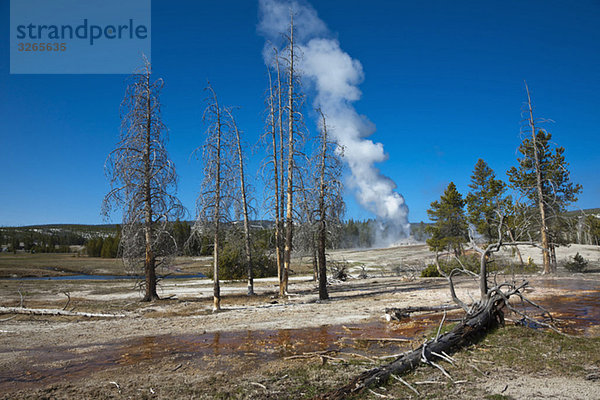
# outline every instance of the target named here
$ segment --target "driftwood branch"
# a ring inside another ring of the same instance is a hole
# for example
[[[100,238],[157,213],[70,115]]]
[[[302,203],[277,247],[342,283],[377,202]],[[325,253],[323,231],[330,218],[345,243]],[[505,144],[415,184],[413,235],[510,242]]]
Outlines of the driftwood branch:
[[[93,313],[77,312],[65,310],[53,309],[36,309],[16,307],[0,307],[0,314],[16,314],[39,315],[68,316],[79,316],[88,317],[109,318],[126,317],[122,314],[111,314]]]
[[[397,308],[386,308],[385,311],[386,318],[388,321],[393,320],[401,320],[410,317],[411,313],[422,312],[439,312],[460,309],[461,307],[457,305],[451,304],[453,305],[431,306],[424,306]]]
[[[66,310],[71,300],[70,293],[66,291],[63,291],[63,292],[67,297],[67,301],[65,305],[62,310]]]
[[[354,338],[355,341],[367,341],[386,342],[408,342],[412,341],[410,339],[400,338]]]
[[[419,396],[420,394],[417,389],[416,389],[412,386],[406,381],[400,377],[393,374],[391,374],[391,377],[399,381],[403,384],[405,385],[411,390]]]

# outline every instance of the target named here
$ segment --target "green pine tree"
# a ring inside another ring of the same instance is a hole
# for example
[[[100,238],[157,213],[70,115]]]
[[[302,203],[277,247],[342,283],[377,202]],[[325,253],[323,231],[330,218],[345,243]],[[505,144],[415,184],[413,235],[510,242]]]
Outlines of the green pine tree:
[[[560,220],[568,204],[577,200],[577,195],[581,190],[581,185],[570,183],[568,170],[564,155],[564,148],[555,146],[551,141],[552,135],[539,127],[539,121],[534,117],[533,106],[529,89],[526,84],[527,102],[523,110],[525,118],[521,134],[527,134],[519,148],[521,156],[518,160],[518,167],[513,167],[507,172],[512,187],[520,192],[522,197],[529,201],[525,204],[530,208],[536,210],[539,238],[542,249],[544,273],[549,273],[556,268],[555,246],[559,239],[558,233],[562,224]]]
[[[589,243],[595,245],[600,245],[600,218],[594,215],[588,215],[585,220],[589,234]]]
[[[519,148],[520,156],[517,167],[513,167],[507,172],[511,186],[520,193],[530,207],[535,208],[541,203],[543,207],[544,213],[539,215],[535,226],[539,232],[545,224],[548,238],[548,250],[551,262],[555,262],[555,245],[560,242],[560,231],[563,215],[568,205],[576,201],[583,186],[570,182],[570,175],[564,153],[565,149],[552,144],[552,135],[541,129],[536,133],[535,144],[531,138],[524,139]],[[535,160],[538,160],[540,180],[539,190],[537,184]],[[550,271],[545,267],[545,273]],[[544,219],[542,224],[542,214]],[[537,149],[537,153],[533,149]]]
[[[506,191],[506,184],[500,180],[496,178],[494,171],[490,168],[484,160],[478,159],[473,172],[469,186],[471,190],[466,197],[466,201],[468,216],[468,222],[474,226],[479,234],[483,235],[487,241],[498,240],[498,230],[499,217],[497,212],[504,208],[508,205],[509,201],[504,195]]]
[[[191,233],[191,226],[186,222],[181,222],[178,218],[173,225],[173,237],[177,244],[177,255],[183,255],[186,242],[187,242],[190,237]]]
[[[429,217],[435,224],[427,227],[427,232],[431,234],[431,238],[426,241],[432,251],[441,251],[445,250],[452,251],[457,256],[462,255],[462,244],[466,242],[468,237],[468,226],[464,211],[465,202],[452,181],[450,183],[439,200],[431,203],[431,208],[427,210]]]

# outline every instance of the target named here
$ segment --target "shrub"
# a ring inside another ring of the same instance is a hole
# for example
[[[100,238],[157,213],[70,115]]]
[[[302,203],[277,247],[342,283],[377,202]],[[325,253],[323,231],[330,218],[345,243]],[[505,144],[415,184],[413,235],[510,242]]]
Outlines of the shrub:
[[[447,275],[454,269],[460,269],[464,268],[474,273],[478,274],[480,270],[480,260],[478,256],[472,255],[465,255],[459,257],[460,262],[454,258],[447,260],[439,260],[441,270]],[[441,277],[435,264],[429,264],[421,273],[421,277]],[[487,267],[490,271],[495,269],[491,265]]]
[[[439,273],[435,264],[428,264],[425,269],[424,268],[421,272],[421,277],[442,277]],[[451,271],[445,271],[442,263],[440,263],[440,266],[445,273],[447,274]]]
[[[247,270],[244,251],[242,247],[234,244],[226,243],[221,250],[219,257],[219,279],[226,280],[239,280],[247,278]],[[254,278],[259,278],[277,276],[277,269],[275,261],[268,257],[264,251],[259,248],[255,248],[252,257],[252,269]],[[208,278],[213,279],[213,270],[211,267],[207,274]]]
[[[348,267],[348,263],[344,262],[328,261],[329,276],[333,279],[342,281],[346,281],[348,278],[348,272],[347,274]]]
[[[575,256],[573,256],[573,260],[565,263],[565,267],[568,271],[573,272],[583,272],[586,268],[588,264],[588,261],[583,258],[585,257],[582,256],[577,252]]]
[[[539,266],[530,259],[527,263],[521,264],[511,264],[505,267],[504,270],[505,273],[518,274],[530,274],[535,273],[539,271]]]

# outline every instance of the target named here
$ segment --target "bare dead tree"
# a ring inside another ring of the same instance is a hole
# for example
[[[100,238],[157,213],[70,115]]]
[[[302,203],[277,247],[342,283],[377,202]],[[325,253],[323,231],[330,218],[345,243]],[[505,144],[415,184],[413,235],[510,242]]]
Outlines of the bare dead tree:
[[[297,68],[298,49],[294,37],[295,29],[293,19],[293,11],[291,10],[289,32],[283,34],[285,45],[281,50],[275,48],[273,60],[269,67],[275,70],[276,78],[274,83],[269,70],[269,89],[267,133],[271,138],[269,145],[273,154],[269,155],[266,165],[272,165],[273,177],[277,182],[274,186],[274,193],[269,197],[273,203],[278,202],[275,212],[276,216],[276,255],[278,264],[279,288],[279,293],[281,297],[287,293],[291,258],[294,241],[294,231],[295,219],[298,214],[295,205],[295,199],[299,185],[298,176],[301,176],[300,159],[305,156],[302,152],[304,136],[303,131],[303,116],[301,111],[304,99],[300,86],[300,78]]]
[[[255,294],[254,289],[252,265],[252,260],[250,236],[249,219],[248,188],[245,179],[244,154],[242,146],[240,131],[231,112],[228,108],[226,112],[232,130],[235,137],[235,151],[237,158],[237,167],[236,171],[239,176],[239,197],[236,196],[237,201],[243,215],[244,243],[246,268],[247,272],[247,294],[250,296]]]
[[[288,145],[287,174],[286,203],[285,234],[284,253],[284,265],[282,273],[282,280],[280,286],[280,295],[283,296],[288,290],[288,282],[292,248],[293,232],[293,181],[294,159],[294,138],[295,128],[294,124],[295,118],[295,96],[294,92],[295,86],[295,70],[294,63],[295,59],[294,54],[294,36],[293,13],[290,13],[290,34],[288,38],[288,59],[287,57],[288,65],[287,73],[288,83],[288,102],[287,106],[288,120],[288,133],[287,131]]]
[[[297,175],[297,147],[298,139],[301,135],[298,128],[298,124],[292,124],[295,130],[290,141],[289,132],[289,104],[284,104],[283,96],[287,94],[289,99],[289,91],[288,87],[289,79],[285,80],[285,75],[289,74],[289,35],[284,35],[288,43],[288,47],[280,51],[277,47],[273,47],[273,58],[267,66],[268,70],[269,87],[267,97],[267,115],[265,132],[262,139],[270,150],[262,168],[268,172],[265,181],[268,193],[266,197],[267,207],[271,209],[275,224],[275,254],[281,295],[286,294],[287,284],[283,277],[289,275],[289,263],[288,272],[284,274],[285,266],[284,258],[287,233],[286,222],[288,201],[289,155],[290,143],[294,144],[291,158],[295,161],[291,166],[292,176]],[[296,89],[292,86],[292,110],[299,109],[301,95],[296,94]],[[298,86],[299,77],[292,72],[292,84]],[[292,197],[294,192],[294,183],[292,178]],[[293,112],[294,118],[301,122],[297,115]],[[292,206],[291,213],[293,217],[295,213]],[[286,57],[281,53],[288,53]]]
[[[281,189],[285,186],[285,222],[283,252],[283,265],[282,278],[280,284],[280,295],[282,296],[287,293],[291,258],[293,247],[294,223],[297,212],[294,207],[294,194],[298,187],[297,183],[298,174],[303,174],[300,167],[301,159],[305,159],[302,149],[303,139],[304,118],[301,110],[304,100],[304,96],[300,88],[300,75],[296,67],[298,52],[294,37],[295,29],[293,15],[293,10],[290,10],[290,19],[289,34],[284,36],[287,44],[284,50],[285,75],[287,87],[287,105],[280,111],[285,112],[287,127],[286,137],[287,141],[287,154],[285,182]]]
[[[163,79],[151,80],[151,63],[144,57],[144,65],[130,79],[121,107],[121,127],[120,140],[106,161],[105,170],[111,184],[111,190],[105,197],[103,203],[103,214],[108,218],[114,208],[122,208],[123,224],[120,248],[125,266],[130,272],[137,273],[142,269],[145,279],[142,285],[145,289],[144,301],[152,301],[158,299],[156,269],[167,266],[176,255],[177,245],[169,230],[169,222],[185,215],[185,210],[175,195],[177,183],[177,177],[173,163],[169,158],[166,148],[167,138],[167,130],[161,118],[160,92],[163,86]]]
[[[314,180],[308,179],[309,182],[305,183],[307,176],[299,175],[297,193],[299,198],[297,202],[299,213],[298,212],[296,231],[294,237],[294,248],[310,256],[313,267],[313,280],[318,282],[317,242],[316,216],[317,204],[317,193]]]
[[[321,109],[316,110],[321,117],[320,126],[319,144],[317,162],[318,168],[316,178],[318,190],[317,213],[318,234],[317,245],[317,254],[319,277],[319,298],[323,300],[328,298],[327,285],[327,273],[326,248],[329,227],[339,227],[344,210],[344,203],[342,193],[343,186],[341,178],[342,172],[342,163],[340,157],[342,154],[342,150],[335,142],[330,139],[327,127],[326,118]]]
[[[17,307],[6,307],[0,306],[0,314],[8,314],[10,313],[15,314],[38,315],[66,316],[75,316],[93,318],[113,318],[126,317],[122,314],[89,313],[72,311],[73,310],[57,309],[37,309]]]
[[[283,144],[281,117],[281,103],[279,71],[279,63],[277,50],[275,49],[274,61],[277,67],[278,80],[277,81],[277,87],[273,85],[271,71],[268,66],[267,70],[269,81],[269,90],[267,98],[267,124],[265,133],[262,138],[270,148],[271,151],[263,167],[270,167],[273,175],[266,180],[266,187],[272,187],[273,192],[271,196],[266,197],[271,200],[270,206],[273,207],[275,251],[278,278],[278,282],[281,282],[283,261],[282,236],[282,202],[283,196],[281,196],[283,180],[279,181],[282,174]],[[279,106],[275,103],[277,98]],[[278,131],[279,133],[279,144],[278,141]]]
[[[279,219],[280,226],[279,229],[280,234],[279,249],[279,253],[280,259],[278,260],[280,269],[279,271],[279,277],[280,287],[283,277],[283,270],[284,242],[282,232],[283,234],[283,227],[285,208],[285,194],[284,190],[285,182],[284,166],[285,162],[285,141],[284,139],[286,134],[283,123],[284,119],[284,112],[285,112],[282,101],[282,95],[284,90],[282,77],[281,75],[280,56],[275,48],[275,61],[277,76],[277,121],[279,144],[279,172],[280,178],[279,209],[280,214]]]
[[[197,219],[192,232],[192,238],[210,232],[213,238],[213,311],[219,311],[221,302],[219,273],[220,239],[222,234],[221,229],[222,224],[229,221],[229,215],[234,187],[234,172],[232,155],[236,153],[230,148],[235,142],[231,136],[233,128],[229,110],[220,105],[215,91],[209,83],[205,90],[208,92],[207,105],[203,115],[203,120],[206,125],[206,140],[202,148],[202,155],[204,174],[201,190],[197,203],[198,209]]]
[[[550,265],[548,235],[546,215],[546,211],[543,199],[543,186],[539,156],[536,135],[538,129],[533,114],[533,108],[529,89],[526,83],[525,84],[527,95],[527,122],[531,131],[531,135],[533,147],[534,163],[535,175],[536,181],[535,183],[538,196],[538,204],[540,216],[540,220],[541,228],[540,228],[542,252],[543,256],[544,272],[547,274],[551,272]]]

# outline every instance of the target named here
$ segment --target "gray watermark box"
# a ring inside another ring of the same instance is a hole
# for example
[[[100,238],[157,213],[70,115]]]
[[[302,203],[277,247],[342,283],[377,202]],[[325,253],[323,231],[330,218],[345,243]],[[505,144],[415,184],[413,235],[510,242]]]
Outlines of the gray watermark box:
[[[10,0],[10,74],[131,74],[142,63],[142,54],[151,61],[151,0]]]

